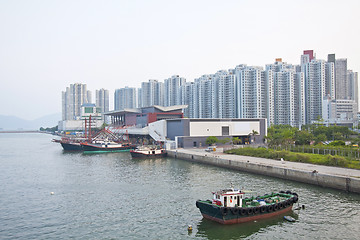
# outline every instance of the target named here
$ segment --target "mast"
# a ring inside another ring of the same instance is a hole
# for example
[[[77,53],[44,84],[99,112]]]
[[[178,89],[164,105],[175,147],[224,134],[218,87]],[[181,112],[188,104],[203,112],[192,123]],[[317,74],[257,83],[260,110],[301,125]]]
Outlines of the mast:
[[[91,119],[91,114],[89,117],[89,130],[88,139],[90,143],[91,141],[91,124],[92,126]]]

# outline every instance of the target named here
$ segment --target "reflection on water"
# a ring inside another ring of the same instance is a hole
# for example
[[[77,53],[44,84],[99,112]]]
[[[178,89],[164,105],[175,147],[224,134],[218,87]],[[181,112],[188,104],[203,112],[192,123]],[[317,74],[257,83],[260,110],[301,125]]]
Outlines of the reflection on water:
[[[198,232],[197,230],[196,236],[201,237],[205,237],[208,239],[215,240],[220,239],[227,240],[245,238],[250,236],[255,233],[261,232],[265,232],[267,228],[269,228],[276,225],[280,227],[284,224],[292,224],[288,222],[283,218],[286,215],[291,216],[297,220],[299,216],[294,212],[290,212],[285,215],[281,215],[267,219],[263,219],[256,221],[239,224],[229,225],[223,225],[209,220],[204,218],[200,220],[197,226]]]

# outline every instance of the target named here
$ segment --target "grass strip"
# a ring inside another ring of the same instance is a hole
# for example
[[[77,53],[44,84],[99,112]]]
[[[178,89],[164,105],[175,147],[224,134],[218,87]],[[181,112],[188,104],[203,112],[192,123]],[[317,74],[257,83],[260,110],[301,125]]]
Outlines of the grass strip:
[[[265,158],[279,160],[282,158],[286,161],[296,162],[309,163],[321,165],[341,167],[348,168],[356,169],[360,169],[360,162],[356,160],[351,160],[341,156],[335,155],[334,156],[327,154],[328,155],[323,155],[307,153],[299,153],[282,150],[280,151],[264,148],[256,148],[247,147],[243,148],[232,149],[224,152],[230,154],[249,156]]]

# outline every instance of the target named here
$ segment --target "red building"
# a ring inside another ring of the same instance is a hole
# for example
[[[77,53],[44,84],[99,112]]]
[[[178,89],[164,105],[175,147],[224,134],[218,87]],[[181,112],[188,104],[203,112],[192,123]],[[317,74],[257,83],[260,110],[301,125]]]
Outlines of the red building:
[[[175,106],[165,107],[155,105],[153,106],[133,109],[129,109],[119,110],[104,113],[105,116],[109,116],[111,120],[111,124],[114,126],[131,126],[144,127],[151,123],[159,120],[168,119],[183,118],[183,109],[187,108],[187,105],[179,105]]]

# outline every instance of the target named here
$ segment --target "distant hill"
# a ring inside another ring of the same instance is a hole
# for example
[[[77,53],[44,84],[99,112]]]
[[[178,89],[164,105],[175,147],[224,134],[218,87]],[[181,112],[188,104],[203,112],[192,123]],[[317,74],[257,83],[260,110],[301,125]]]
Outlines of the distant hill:
[[[61,119],[61,113],[57,113],[55,114],[50,114],[34,120],[27,120],[19,118],[15,116],[10,116],[0,115],[0,131],[3,130],[39,130],[40,127],[44,127],[44,128],[56,126]]]

